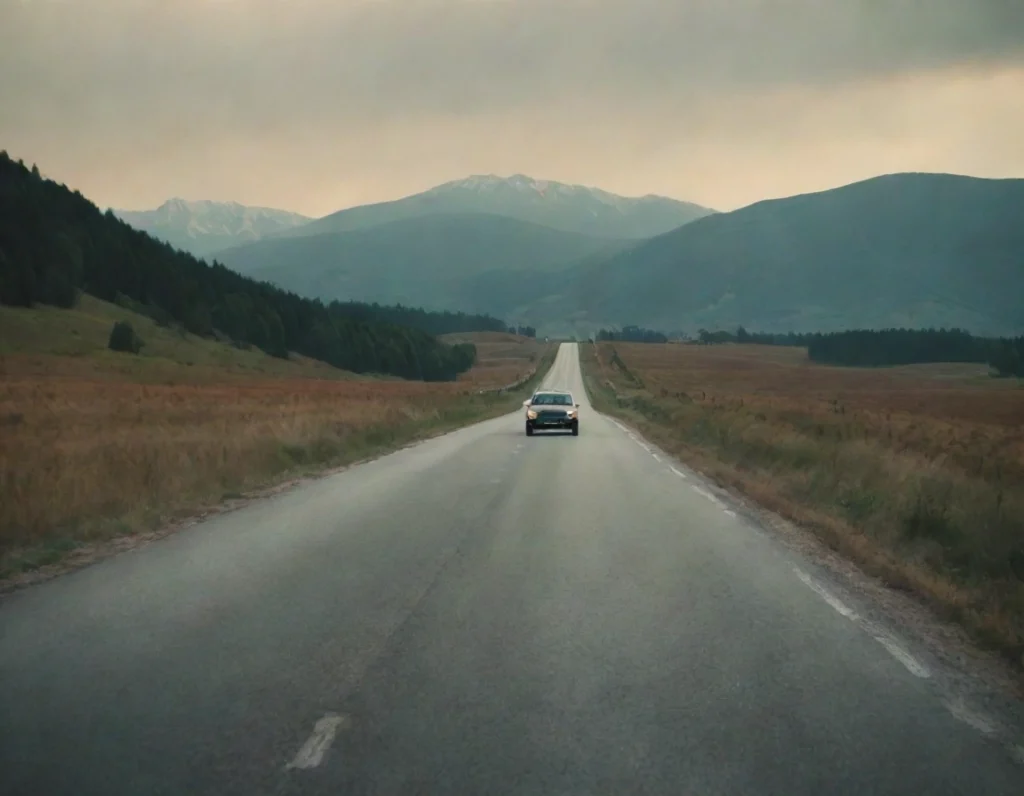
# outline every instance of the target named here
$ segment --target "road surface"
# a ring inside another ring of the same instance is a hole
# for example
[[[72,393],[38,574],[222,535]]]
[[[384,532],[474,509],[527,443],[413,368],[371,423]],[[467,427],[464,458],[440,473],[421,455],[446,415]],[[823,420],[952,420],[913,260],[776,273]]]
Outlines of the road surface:
[[[0,793],[6,794],[602,794],[1023,794],[1024,768],[942,704],[912,658],[863,630],[805,574],[811,567],[715,500],[687,473],[588,408],[574,345],[563,345],[546,383],[573,389],[582,405],[581,436],[524,436],[521,413],[478,424],[211,520],[158,542],[9,597],[0,606]]]

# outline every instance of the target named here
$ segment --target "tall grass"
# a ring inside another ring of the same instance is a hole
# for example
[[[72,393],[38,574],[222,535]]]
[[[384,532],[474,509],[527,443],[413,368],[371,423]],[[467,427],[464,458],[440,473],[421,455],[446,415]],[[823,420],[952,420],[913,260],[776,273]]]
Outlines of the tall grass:
[[[175,514],[298,474],[352,462],[432,434],[512,410],[522,398],[517,394],[482,394],[466,385],[388,381],[255,380],[218,384],[169,385],[22,376],[0,382],[0,557],[4,561],[0,574],[54,559],[55,553],[74,543],[157,526]],[[536,364],[539,379],[554,357],[553,347]]]
[[[676,346],[603,344],[584,347],[583,364],[592,398],[600,409],[628,417],[669,450],[780,512],[817,530],[829,543],[897,586],[915,590],[1022,666],[1024,651],[1024,427],[1024,392],[971,379],[939,380],[928,371],[844,371],[770,359],[778,354],[753,349]]]

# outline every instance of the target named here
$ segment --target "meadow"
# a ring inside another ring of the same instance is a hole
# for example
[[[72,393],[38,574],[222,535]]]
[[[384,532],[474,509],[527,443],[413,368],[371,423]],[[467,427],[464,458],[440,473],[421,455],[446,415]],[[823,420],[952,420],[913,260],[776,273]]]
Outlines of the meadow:
[[[445,335],[441,337],[442,341],[452,344],[471,341],[476,347],[478,356],[476,364],[469,372],[460,375],[459,381],[480,389],[491,389],[516,384],[528,377],[539,360],[551,345],[532,338],[500,332],[479,332]]]
[[[305,358],[280,359],[175,332],[108,304],[85,297],[77,310],[0,308],[0,580],[58,562],[83,545],[155,529],[225,500],[237,499],[285,480],[358,461],[444,431],[514,409],[521,399],[519,392],[500,392],[495,389],[547,370],[556,348],[508,335],[498,343],[483,341],[475,368],[454,383],[428,383],[357,376]],[[105,345],[113,319],[131,319],[147,344],[140,355],[110,352]]]
[[[582,365],[597,407],[632,421],[653,440],[706,474],[814,531],[831,546],[892,585],[918,594],[947,616],[961,622],[978,638],[1024,667],[1024,390],[1019,380],[990,378],[986,366],[946,364],[880,368],[825,367],[808,362],[804,349],[765,346],[603,343],[583,346]]]

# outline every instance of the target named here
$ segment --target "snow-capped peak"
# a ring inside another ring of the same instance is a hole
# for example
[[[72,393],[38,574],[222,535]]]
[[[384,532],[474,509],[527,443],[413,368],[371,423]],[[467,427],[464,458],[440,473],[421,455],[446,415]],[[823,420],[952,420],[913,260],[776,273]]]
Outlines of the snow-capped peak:
[[[503,215],[570,231],[579,231],[611,237],[640,238],[660,234],[713,211],[685,202],[660,196],[629,197],[617,195],[594,187],[535,178],[522,173],[505,176],[490,173],[472,175],[442,184],[423,193],[408,197],[409,202],[422,203],[431,213],[443,209],[449,212],[484,212],[495,215]]]
[[[247,206],[236,202],[224,202],[209,200],[189,200],[175,196],[153,210],[135,211],[114,210],[114,213],[133,226],[195,253],[202,253],[229,246],[258,240],[270,234],[308,223],[311,219],[295,213],[271,208]]]
[[[642,201],[675,201],[664,197],[649,194],[643,197],[627,197],[618,195],[593,187],[534,178],[521,173],[517,173],[504,177],[492,174],[475,174],[459,180],[450,181],[427,191],[427,195],[440,195],[466,191],[481,194],[493,194],[499,192],[513,192],[523,194],[533,194],[540,198],[551,199],[572,197],[592,200],[614,207],[620,207]]]

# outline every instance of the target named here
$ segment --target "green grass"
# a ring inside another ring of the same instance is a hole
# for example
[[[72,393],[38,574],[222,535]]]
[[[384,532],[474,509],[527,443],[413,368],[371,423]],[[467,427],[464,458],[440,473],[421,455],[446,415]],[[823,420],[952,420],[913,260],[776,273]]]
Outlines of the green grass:
[[[219,380],[229,376],[245,376],[279,378],[299,378],[352,379],[355,375],[309,358],[294,355],[288,360],[271,357],[255,347],[244,350],[228,343],[199,337],[171,327],[160,326],[153,320],[123,307],[83,294],[75,308],[67,309],[41,306],[30,308],[0,306],[0,373],[30,372],[37,375],[50,369],[57,375],[112,375],[146,381],[192,381]],[[107,346],[111,330],[116,321],[128,321],[145,343],[139,355],[110,351]]]

